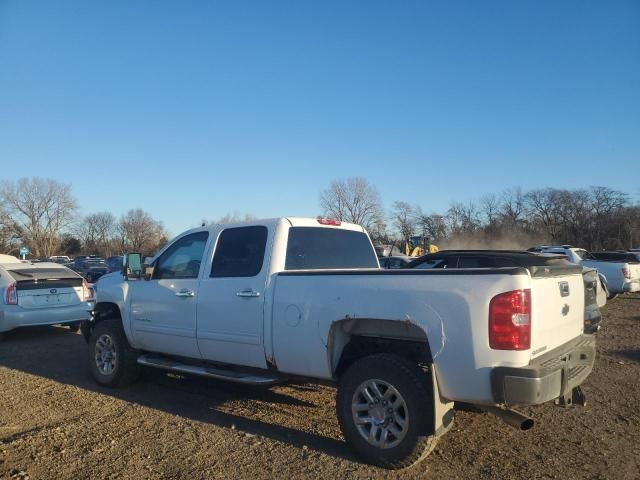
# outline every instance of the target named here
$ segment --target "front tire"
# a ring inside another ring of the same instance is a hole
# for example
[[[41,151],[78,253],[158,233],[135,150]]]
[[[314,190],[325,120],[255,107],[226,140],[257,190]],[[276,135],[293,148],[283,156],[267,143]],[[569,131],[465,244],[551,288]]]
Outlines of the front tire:
[[[141,367],[137,362],[138,352],[130,346],[122,328],[120,321],[116,319],[107,319],[97,324],[91,333],[89,341],[89,360],[91,372],[94,378],[99,384],[110,387],[123,386],[133,383],[140,374]]]
[[[420,462],[432,451],[437,441],[435,436],[425,434],[429,429],[429,413],[432,408],[433,400],[426,373],[415,364],[399,356],[390,354],[377,354],[362,358],[350,366],[340,380],[336,400],[336,405],[338,420],[344,436],[350,447],[367,462],[384,468],[395,469],[405,468]]]

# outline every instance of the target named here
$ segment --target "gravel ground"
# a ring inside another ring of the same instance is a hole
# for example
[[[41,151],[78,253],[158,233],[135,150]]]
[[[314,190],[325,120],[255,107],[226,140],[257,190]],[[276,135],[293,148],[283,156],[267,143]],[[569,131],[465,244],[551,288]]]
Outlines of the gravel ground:
[[[536,426],[528,432],[517,432],[490,415],[458,412],[453,428],[440,441],[432,455],[420,465],[397,473],[370,467],[354,458],[341,438],[334,411],[335,389],[326,386],[290,385],[267,389],[242,387],[210,380],[173,376],[156,371],[147,373],[140,382],[121,391],[98,387],[92,380],[87,365],[87,348],[81,336],[57,327],[20,330],[10,333],[0,345],[0,479],[107,478],[393,478],[540,478],[639,479],[640,471],[640,295],[619,297],[604,308],[604,326],[598,337],[598,353],[595,370],[583,387],[589,401],[585,408],[564,409],[549,405],[522,410],[536,419]]]

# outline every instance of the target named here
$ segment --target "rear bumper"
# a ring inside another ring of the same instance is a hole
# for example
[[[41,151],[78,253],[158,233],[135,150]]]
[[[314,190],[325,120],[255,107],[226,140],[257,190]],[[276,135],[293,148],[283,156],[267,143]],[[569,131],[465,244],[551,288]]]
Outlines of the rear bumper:
[[[602,315],[599,309],[595,304],[592,308],[585,309],[584,329],[584,333],[588,334],[595,333],[599,330],[601,325]]]
[[[537,405],[571,394],[572,390],[583,382],[592,371],[595,359],[595,335],[581,335],[572,341],[553,350],[544,355],[533,360],[528,366],[516,368],[510,367],[497,367],[492,369],[491,378],[493,396],[496,403],[505,404]]]
[[[91,310],[93,309],[93,302],[82,302],[76,305],[52,308],[32,309],[25,309],[19,306],[10,305],[0,309],[0,332],[5,332],[19,327],[43,325],[52,325],[72,323],[89,319]]]
[[[635,292],[640,291],[640,281],[636,280],[632,281],[624,282],[623,287],[623,292]]]

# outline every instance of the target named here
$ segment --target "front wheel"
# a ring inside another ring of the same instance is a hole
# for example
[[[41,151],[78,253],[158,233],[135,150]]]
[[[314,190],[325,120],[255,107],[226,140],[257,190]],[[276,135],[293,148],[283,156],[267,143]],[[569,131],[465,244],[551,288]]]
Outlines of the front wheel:
[[[391,469],[405,468],[417,463],[426,457],[434,447],[437,440],[435,436],[426,434],[429,427],[428,414],[432,408],[433,401],[425,372],[411,362],[397,355],[385,354],[378,354],[362,358],[350,366],[340,380],[336,401],[338,421],[347,442],[356,453],[369,463]]]
[[[141,368],[137,361],[138,352],[130,346],[122,328],[120,321],[115,319],[107,319],[97,324],[91,333],[89,341],[89,361],[92,374],[97,382],[105,386],[123,386],[134,382],[139,375]]]

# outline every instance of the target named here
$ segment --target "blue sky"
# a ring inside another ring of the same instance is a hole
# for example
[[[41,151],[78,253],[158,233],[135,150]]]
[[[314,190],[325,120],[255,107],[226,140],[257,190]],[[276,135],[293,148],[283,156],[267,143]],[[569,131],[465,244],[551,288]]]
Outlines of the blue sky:
[[[397,199],[420,205],[426,211],[444,211],[450,201],[466,201],[513,186],[573,188],[604,185],[640,195],[640,1],[475,1],[471,2],[387,1],[109,1],[105,2],[0,0],[0,180],[27,176],[51,177],[71,183],[84,213],[107,210],[119,215],[130,208],[143,207],[176,233],[205,219],[214,219],[234,210],[259,216],[318,215],[318,194],[334,179],[361,175],[377,187],[387,208]]]

